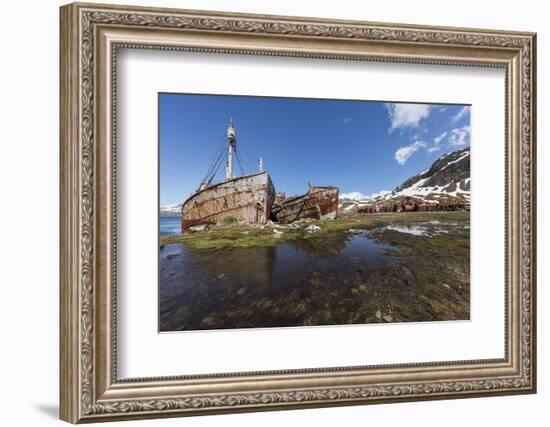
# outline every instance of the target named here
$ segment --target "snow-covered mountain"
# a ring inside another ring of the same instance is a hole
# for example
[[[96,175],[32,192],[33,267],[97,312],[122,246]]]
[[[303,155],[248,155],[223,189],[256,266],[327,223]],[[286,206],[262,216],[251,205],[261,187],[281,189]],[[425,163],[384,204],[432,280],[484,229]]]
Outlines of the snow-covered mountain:
[[[180,204],[174,204],[160,207],[160,217],[165,216],[163,217],[170,216],[180,216],[181,213],[182,203],[178,203]]]
[[[468,148],[450,153],[441,157],[433,163],[429,169],[407,180],[395,189],[393,193],[398,194],[415,196],[422,196],[431,193],[443,193],[457,197],[462,196],[469,198],[470,192],[470,149]]]
[[[357,197],[345,197],[350,194],[355,196],[361,193],[343,193],[340,198],[340,209],[345,212],[371,204],[400,198],[413,197],[424,201],[435,200],[444,196],[449,196],[469,202],[470,198],[470,149],[468,148],[449,153],[442,156],[432,164],[430,168],[408,179],[389,193],[382,191],[371,196]]]

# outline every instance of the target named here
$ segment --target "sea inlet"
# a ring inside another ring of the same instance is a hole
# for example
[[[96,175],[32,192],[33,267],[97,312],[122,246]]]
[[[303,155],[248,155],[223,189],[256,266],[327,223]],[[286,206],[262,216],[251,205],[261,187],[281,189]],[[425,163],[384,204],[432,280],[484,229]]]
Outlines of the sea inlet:
[[[160,332],[219,329],[302,326],[454,320],[469,320],[470,306],[469,265],[469,213],[409,213],[372,215],[326,222],[305,222],[287,227],[274,225],[262,227],[222,226],[179,236],[178,218],[165,217],[160,220],[161,245],[159,251],[160,278],[159,289]]]

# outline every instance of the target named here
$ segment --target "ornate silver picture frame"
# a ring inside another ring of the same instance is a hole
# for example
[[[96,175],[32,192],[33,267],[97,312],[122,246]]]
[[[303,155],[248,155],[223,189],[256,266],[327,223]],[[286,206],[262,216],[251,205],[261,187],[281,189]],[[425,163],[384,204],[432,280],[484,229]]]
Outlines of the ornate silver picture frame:
[[[60,120],[61,149],[60,290],[60,418],[71,423],[314,407],[530,393],[536,392],[536,115],[536,36],[532,33],[314,19],[76,3],[61,7]],[[291,57],[455,66],[499,67],[505,71],[505,171],[505,276],[504,357],[498,359],[301,369],[148,378],[120,379],[117,374],[117,338],[116,129],[116,71],[117,51],[122,48]]]

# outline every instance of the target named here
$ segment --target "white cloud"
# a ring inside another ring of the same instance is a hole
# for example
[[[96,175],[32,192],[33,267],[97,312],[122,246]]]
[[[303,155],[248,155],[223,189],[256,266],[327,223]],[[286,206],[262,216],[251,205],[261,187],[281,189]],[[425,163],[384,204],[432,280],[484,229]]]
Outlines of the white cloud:
[[[391,193],[391,191],[386,190],[382,190],[380,191],[372,194],[367,198],[374,199],[383,196],[384,196]]]
[[[339,198],[342,199],[361,200],[366,199],[369,197],[357,191],[352,191],[354,192],[344,193],[340,194]]]
[[[458,122],[461,118],[465,116],[470,111],[470,107],[468,106],[464,106],[460,111],[451,118],[451,122],[454,123]]]
[[[392,192],[391,191],[383,190],[382,190],[381,191],[374,193],[370,195],[366,195],[360,192],[355,191],[347,193],[344,193],[340,194],[339,198],[343,200],[343,199],[356,200],[363,200],[372,199],[383,196]]]
[[[353,118],[344,118],[343,120],[344,124],[348,124],[352,122],[353,120]]]
[[[411,156],[417,151],[421,148],[426,147],[427,144],[421,140],[416,140],[411,144],[407,146],[400,147],[395,153],[395,159],[400,165],[404,165]]]
[[[434,138],[434,143],[437,145],[439,145],[444,138],[446,137],[447,133],[446,131],[442,133],[441,134]]]
[[[461,128],[456,128],[451,131],[448,141],[451,146],[459,147],[470,144],[470,126],[465,126]]]
[[[428,117],[432,108],[431,105],[423,104],[390,104],[386,104],[391,124],[389,131],[390,133],[394,130],[400,128],[413,128],[418,127],[421,120]]]
[[[448,132],[445,131],[433,139],[433,143],[427,150],[429,153],[437,151],[441,148],[440,145],[443,140],[444,140],[448,133]]]

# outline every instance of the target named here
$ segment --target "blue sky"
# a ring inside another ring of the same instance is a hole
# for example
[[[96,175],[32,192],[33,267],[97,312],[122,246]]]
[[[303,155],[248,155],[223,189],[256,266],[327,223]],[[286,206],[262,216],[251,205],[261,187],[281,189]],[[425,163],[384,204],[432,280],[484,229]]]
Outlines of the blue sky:
[[[229,119],[233,118],[237,136],[237,149],[244,164],[245,172],[257,171],[258,158],[262,157],[277,190],[289,195],[305,193],[309,182],[315,185],[333,185],[339,187],[341,193],[358,193],[369,195],[385,190],[391,190],[408,178],[425,170],[439,157],[449,152],[470,146],[470,107],[462,105],[447,105],[358,101],[175,94],[161,93],[159,97],[160,191],[160,206],[180,203],[195,191],[206,174],[217,150],[224,142]],[[217,182],[224,179],[224,164],[213,181]],[[239,167],[235,165],[236,175],[241,173]]]

